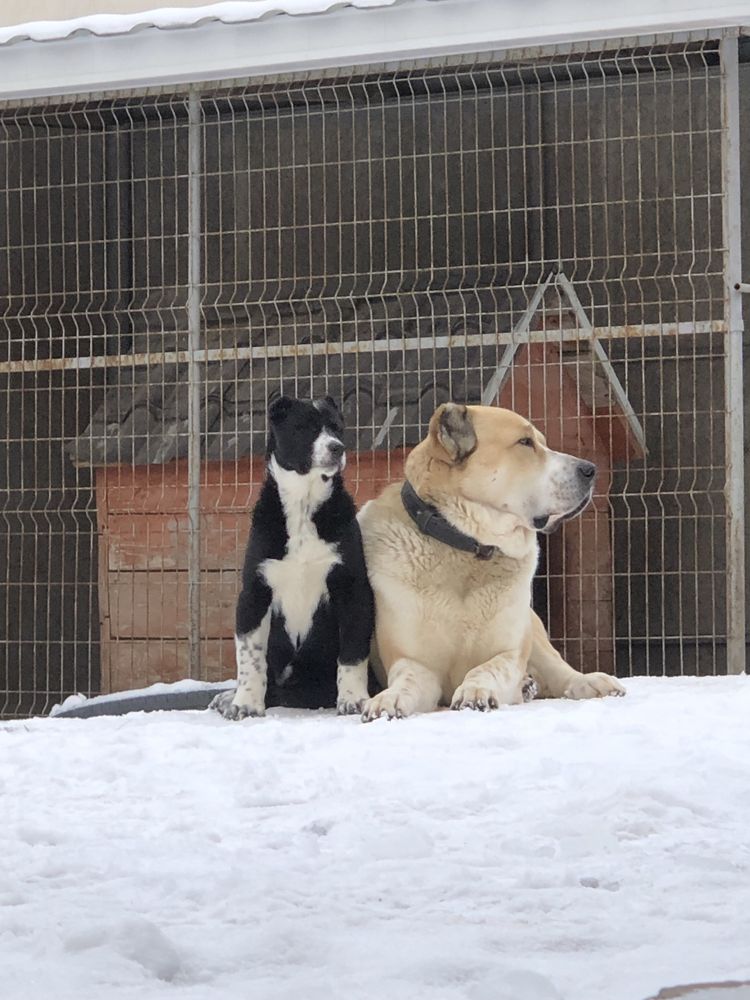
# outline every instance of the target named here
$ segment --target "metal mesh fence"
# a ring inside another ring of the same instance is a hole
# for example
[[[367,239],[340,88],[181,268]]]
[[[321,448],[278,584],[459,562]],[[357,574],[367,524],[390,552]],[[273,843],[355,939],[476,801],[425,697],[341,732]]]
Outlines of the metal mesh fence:
[[[40,712],[71,692],[99,693],[188,676],[217,679],[233,675],[233,613],[252,497],[262,478],[266,403],[278,393],[339,398],[348,421],[348,482],[361,503],[400,474],[404,452],[422,437],[435,406],[448,399],[509,406],[531,416],[553,446],[596,460],[600,470],[595,504],[545,545],[533,599],[560,650],[575,666],[632,674],[721,673],[727,670],[727,492],[726,130],[719,40],[703,40],[596,51],[361,72],[0,108],[0,479],[2,486],[0,607],[1,701],[6,715]]]

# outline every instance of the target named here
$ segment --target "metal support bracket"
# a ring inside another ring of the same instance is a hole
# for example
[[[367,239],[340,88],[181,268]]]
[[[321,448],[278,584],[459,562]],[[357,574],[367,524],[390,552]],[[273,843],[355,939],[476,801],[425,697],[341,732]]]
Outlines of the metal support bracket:
[[[201,655],[200,528],[200,491],[201,457],[200,410],[203,369],[196,357],[201,348],[201,203],[202,159],[201,154],[202,132],[202,113],[199,93],[194,88],[189,95],[188,107],[189,113],[188,151],[189,163],[188,210],[188,296],[187,305],[189,334],[188,383],[188,512],[189,552],[188,556],[189,676],[193,679],[201,679]]]
[[[523,315],[513,330],[510,343],[505,350],[499,364],[483,391],[482,400],[483,405],[491,405],[498,396],[508,378],[516,352],[522,344],[528,343],[531,323],[549,287],[557,288],[576,316],[581,340],[589,340],[595,359],[600,365],[607,379],[613,396],[624,415],[630,430],[644,455],[648,453],[644,430],[622,384],[615,371],[605,349],[596,335],[592,324],[572,284],[562,270],[553,270],[537,287]]]

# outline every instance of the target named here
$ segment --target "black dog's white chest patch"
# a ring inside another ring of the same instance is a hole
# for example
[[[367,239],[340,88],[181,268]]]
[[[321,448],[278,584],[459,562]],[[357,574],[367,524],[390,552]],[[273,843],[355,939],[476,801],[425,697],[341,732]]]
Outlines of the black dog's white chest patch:
[[[330,493],[331,484],[317,472],[301,475],[283,469],[271,459],[271,471],[277,483],[286,519],[288,538],[285,556],[281,559],[266,559],[258,569],[272,590],[272,608],[284,616],[286,630],[293,644],[298,647],[310,630],[315,612],[322,601],[328,599],[327,579],[331,570],[340,560],[338,546],[320,539],[311,516]]]

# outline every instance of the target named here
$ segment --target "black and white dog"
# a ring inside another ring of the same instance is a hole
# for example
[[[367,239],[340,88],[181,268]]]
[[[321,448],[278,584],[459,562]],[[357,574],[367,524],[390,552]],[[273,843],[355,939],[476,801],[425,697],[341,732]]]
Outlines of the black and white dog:
[[[229,720],[261,715],[272,705],[315,708],[336,706],[339,714],[358,714],[368,696],[368,656],[374,625],[374,599],[367,575],[355,504],[343,485],[342,474],[345,464],[342,417],[331,398],[312,403],[282,396],[270,405],[266,478],[253,513],[236,616],[237,689],[217,696],[211,705]]]

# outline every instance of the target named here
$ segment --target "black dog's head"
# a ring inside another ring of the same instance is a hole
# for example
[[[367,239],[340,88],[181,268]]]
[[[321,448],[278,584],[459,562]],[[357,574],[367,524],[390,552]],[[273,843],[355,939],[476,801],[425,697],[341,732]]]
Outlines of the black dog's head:
[[[269,440],[267,457],[273,457],[282,468],[304,475],[315,469],[321,470],[325,477],[331,477],[343,470],[345,463],[345,448],[341,439],[344,428],[343,420],[334,400],[329,397],[313,402],[282,396],[274,401],[269,408]]]

